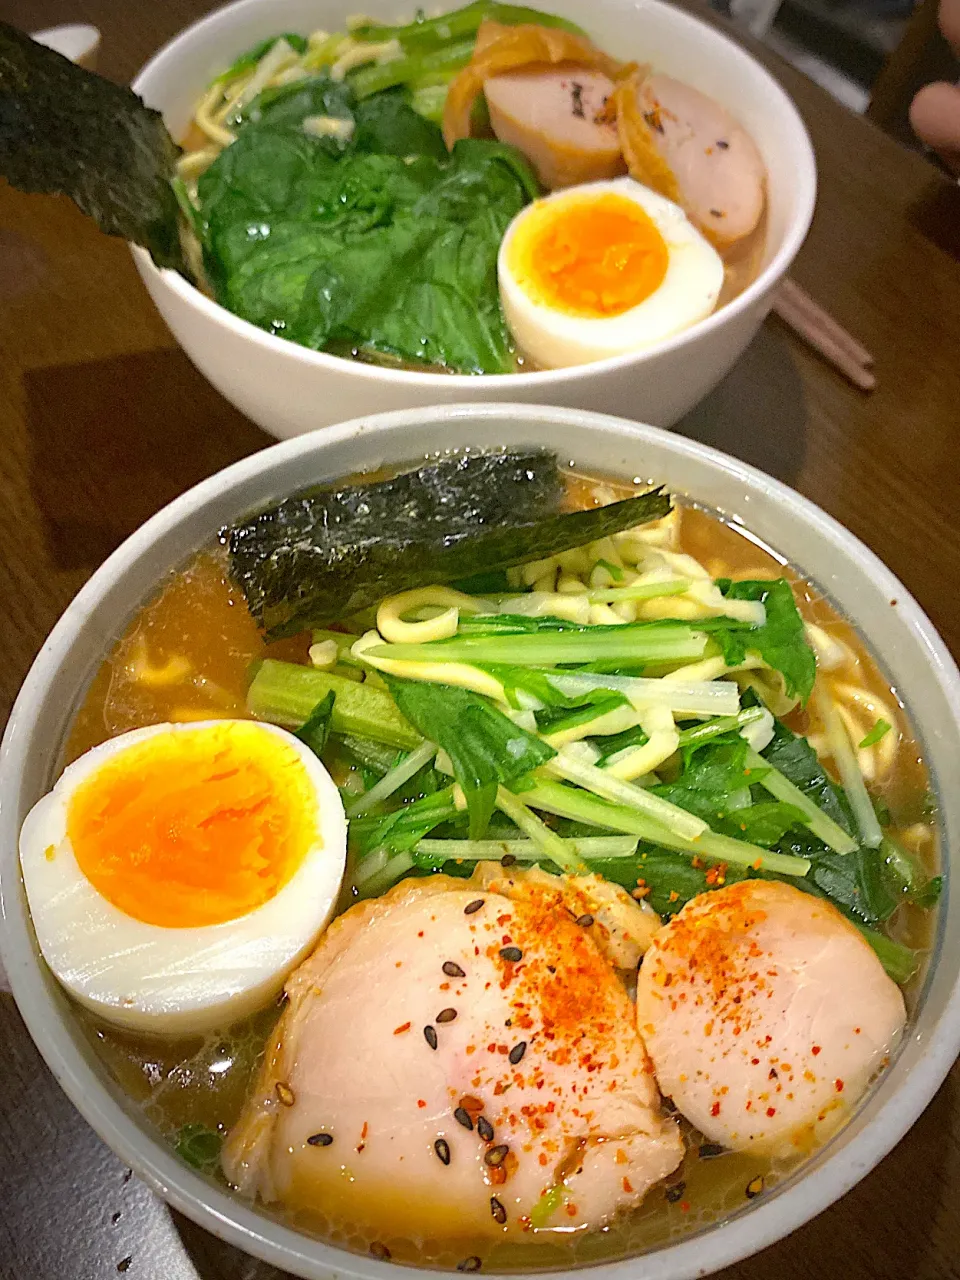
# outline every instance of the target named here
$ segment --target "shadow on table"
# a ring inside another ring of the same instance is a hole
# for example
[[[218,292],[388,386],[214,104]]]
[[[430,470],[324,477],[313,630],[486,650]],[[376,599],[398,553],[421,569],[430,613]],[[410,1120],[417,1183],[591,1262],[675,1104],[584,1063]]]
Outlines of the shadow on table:
[[[39,368],[24,374],[25,409],[29,428],[31,489],[44,521],[51,556],[60,569],[96,568],[117,545],[163,505],[214,472],[273,442],[226,402],[176,348],[131,354],[95,362]]]
[[[731,454],[788,484],[793,484],[803,465],[805,453],[806,408],[803,384],[786,335],[777,323],[772,320],[764,324],[740,360],[715,390],[675,426],[678,433]]]

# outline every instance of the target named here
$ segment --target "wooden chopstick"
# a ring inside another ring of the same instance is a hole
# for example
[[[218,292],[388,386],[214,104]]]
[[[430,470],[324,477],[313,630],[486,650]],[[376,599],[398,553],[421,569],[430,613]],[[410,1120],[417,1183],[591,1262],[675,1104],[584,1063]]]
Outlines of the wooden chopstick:
[[[877,383],[872,368],[874,361],[872,355],[792,280],[786,278],[780,285],[773,309],[787,325],[857,387],[866,391],[872,390]]]

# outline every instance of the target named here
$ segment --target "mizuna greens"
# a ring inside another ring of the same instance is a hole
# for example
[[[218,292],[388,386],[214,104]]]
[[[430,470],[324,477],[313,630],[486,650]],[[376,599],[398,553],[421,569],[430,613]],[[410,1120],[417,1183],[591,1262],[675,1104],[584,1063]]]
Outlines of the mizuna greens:
[[[593,539],[551,541],[550,531],[577,517],[542,515],[553,499],[547,458],[530,462],[542,533],[481,535],[466,566],[454,548],[433,555],[409,574],[398,559],[392,584],[405,592],[382,599],[389,573],[374,574],[364,604],[379,594],[380,607],[313,636],[319,669],[266,659],[253,676],[247,702],[254,715],[309,734],[317,718],[333,730],[323,758],[354,781],[345,784],[358,894],[377,895],[404,876],[435,872],[468,876],[478,860],[505,856],[555,872],[594,872],[647,899],[661,915],[672,915],[699,892],[748,877],[780,879],[831,901],[861,929],[891,974],[901,983],[917,968],[914,953],[881,931],[901,903],[932,904],[940,889],[887,831],[876,845],[865,841],[855,816],[856,795],[832,779],[809,741],[783,723],[782,707],[801,708],[812,696],[818,664],[787,579],[712,582],[696,562],[664,549],[660,527],[605,522],[604,513],[631,512],[629,502],[584,513],[597,522]],[[256,564],[257,591],[282,611],[287,571],[280,556]],[[514,474],[501,454],[499,463],[473,455],[483,505],[483,475]],[[457,590],[433,586],[469,569],[476,575]],[[235,558],[235,570],[252,601],[248,573],[254,561]],[[349,522],[339,524],[340,553],[350,565]],[[427,469],[390,483],[436,482]],[[526,560],[489,549],[523,545]],[[763,702],[764,687],[782,713],[778,719]],[[343,490],[336,501],[349,511],[352,491]]]

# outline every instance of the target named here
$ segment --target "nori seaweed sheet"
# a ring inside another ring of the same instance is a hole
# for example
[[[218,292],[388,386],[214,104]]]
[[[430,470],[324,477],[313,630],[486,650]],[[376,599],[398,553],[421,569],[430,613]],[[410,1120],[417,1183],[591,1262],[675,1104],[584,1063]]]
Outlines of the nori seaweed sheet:
[[[171,183],[179,150],[167,132],[160,114],[146,107],[134,92],[81,68],[6,23],[0,22],[0,175],[24,193],[67,194],[105,233],[122,237],[147,248],[157,266],[185,270],[179,232],[179,209]]]
[[[485,569],[504,568],[558,553],[669,513],[671,499],[659,489],[621,502],[574,513],[560,513],[566,488],[555,456],[545,449],[467,454],[442,459],[380,482],[330,489],[314,488],[277,503],[221,533],[229,551],[230,573],[242,590],[254,617],[272,639],[348,617],[396,592],[420,586],[463,579]]]

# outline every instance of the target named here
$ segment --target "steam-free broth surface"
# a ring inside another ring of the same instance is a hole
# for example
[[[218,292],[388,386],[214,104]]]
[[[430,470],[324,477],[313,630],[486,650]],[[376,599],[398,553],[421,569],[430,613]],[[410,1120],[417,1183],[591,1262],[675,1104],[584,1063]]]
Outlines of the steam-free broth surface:
[[[68,760],[113,736],[150,723],[244,716],[250,665],[267,656],[305,662],[309,636],[265,645],[239,590],[229,580],[222,550],[208,547],[168,579],[134,619],[93,680],[65,747]],[[882,757],[874,750],[875,788],[890,810],[890,828],[932,876],[937,871],[928,781],[923,761],[896,691],[892,691],[859,636],[819,592],[739,526],[691,506],[681,508],[678,547],[701,561],[713,576],[739,579],[791,577],[803,617],[845,648],[843,661],[817,679],[830,681],[834,696],[859,726],[885,716],[893,726]],[[544,1268],[630,1256],[731,1215],[790,1175],[803,1157],[775,1161],[721,1150],[681,1122],[688,1149],[680,1167],[650,1193],[639,1209],[594,1233],[553,1232],[551,1240],[528,1245],[490,1244],[490,1239],[446,1241],[381,1240],[395,1260],[453,1268],[466,1254],[478,1256],[488,1269]],[[120,1032],[81,1012],[78,1016],[92,1044],[125,1091],[142,1107],[145,1117],[173,1142],[186,1124],[225,1131],[236,1121],[279,1007],[210,1035],[166,1042]],[[614,500],[636,490],[622,484],[571,473],[568,480],[568,505],[577,509]],[[366,1251],[373,1242],[319,1213],[282,1213],[285,1220],[346,1247]],[[890,935],[921,951],[931,945],[931,913],[902,905],[887,930]],[[787,718],[792,728],[817,740],[823,731],[814,705]],[[919,977],[907,989],[908,1003],[917,999]],[[340,905],[344,909],[352,900],[346,891]]]

